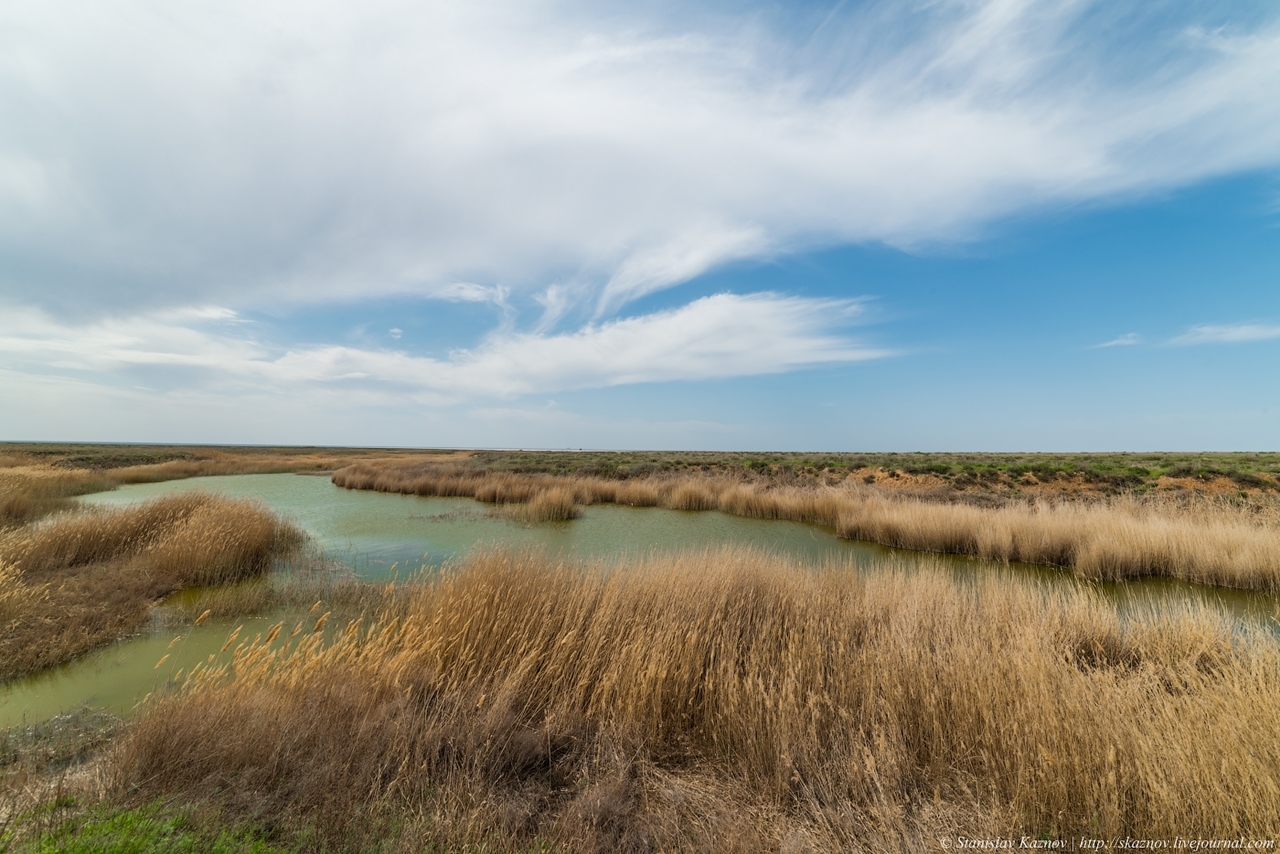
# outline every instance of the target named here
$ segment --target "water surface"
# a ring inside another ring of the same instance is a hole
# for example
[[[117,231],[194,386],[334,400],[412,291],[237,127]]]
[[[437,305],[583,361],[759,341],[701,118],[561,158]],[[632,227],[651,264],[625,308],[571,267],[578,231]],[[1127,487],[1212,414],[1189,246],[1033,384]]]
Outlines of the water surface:
[[[963,580],[998,574],[1034,578],[1051,585],[1077,585],[1071,573],[1042,567],[996,564],[961,557],[924,554],[838,539],[830,529],[790,522],[747,519],[714,512],[694,512],[606,505],[588,506],[580,519],[565,523],[524,524],[510,519],[499,510],[467,498],[437,498],[341,489],[324,477],[287,474],[212,477],[130,486],[81,498],[87,504],[115,506],[194,489],[257,499],[308,532],[328,557],[347,563],[360,577],[379,582],[424,565],[433,567],[483,546],[547,549],[550,553],[590,560],[623,554],[735,545],[763,548],[813,564],[836,560],[864,572],[891,559],[895,567],[944,567]],[[215,623],[127,639],[70,663],[0,686],[0,727],[40,720],[87,703],[127,716],[145,695],[164,687],[171,676],[219,651],[232,627],[244,622],[243,636],[252,636],[290,614]],[[1218,589],[1167,579],[1142,579],[1134,582],[1092,585],[1125,612],[1182,602],[1207,603],[1249,621],[1271,621],[1277,613],[1276,596]]]
[[[497,544],[515,548],[544,548],[551,553],[588,559],[659,550],[678,550],[730,544],[765,548],[813,562],[833,558],[867,565],[893,552],[880,546],[838,539],[832,531],[793,522],[747,519],[714,512],[695,512],[598,504],[584,508],[583,516],[573,522],[528,524],[510,519],[498,508],[467,498],[438,498],[342,489],[325,477],[284,474],[209,477],[130,486],[81,498],[86,504],[119,505],[198,488],[231,496],[256,498],[309,533],[328,556],[349,563],[364,579],[387,580],[391,566],[437,566],[447,559],[464,556],[474,548]]]

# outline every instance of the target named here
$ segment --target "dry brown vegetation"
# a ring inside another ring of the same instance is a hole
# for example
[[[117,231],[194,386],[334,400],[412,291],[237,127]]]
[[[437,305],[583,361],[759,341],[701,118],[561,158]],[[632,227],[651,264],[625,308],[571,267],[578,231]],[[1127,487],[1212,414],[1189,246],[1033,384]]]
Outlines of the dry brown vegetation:
[[[224,584],[264,574],[278,557],[299,545],[303,535],[255,503],[195,493],[186,493],[114,510],[87,509],[54,515],[47,520],[0,532],[0,680],[59,663],[142,627],[154,601],[184,587]]]
[[[382,616],[323,645],[309,622],[236,648],[231,666],[195,674],[182,694],[156,702],[112,758],[114,796],[141,801],[161,797],[212,803],[236,816],[310,833],[308,844],[342,849],[527,851],[541,842],[571,851],[738,851],[935,850],[938,836],[1016,834],[1068,837],[1269,836],[1280,822],[1280,647],[1266,630],[1247,630],[1214,613],[1182,607],[1124,620],[1087,589],[1054,590],[1004,578],[963,583],[941,572],[814,570],[757,553],[730,550],[594,567],[555,563],[543,556],[479,554],[432,585],[401,588]]]
[[[515,505],[512,511],[512,516],[520,521],[531,523],[544,522],[560,522],[570,520],[581,516],[581,509],[577,503],[575,491],[567,488],[551,488],[536,493],[527,501]]]
[[[753,518],[789,520],[834,527],[840,536],[901,548],[1065,567],[1088,579],[1117,580],[1153,575],[1250,590],[1280,591],[1280,518],[1275,513],[1255,512],[1225,500],[1158,495],[1124,495],[1084,501],[1037,499],[986,506],[928,500],[882,490],[856,480],[821,486],[773,485],[715,475],[687,474],[620,480],[595,477],[495,472],[455,462],[408,465],[361,463],[334,472],[333,482],[343,487],[425,495],[473,497],[481,501],[521,505],[558,491],[580,504],[612,503],[689,510],[715,510]]]
[[[291,472],[326,472],[351,464],[352,460],[369,456],[370,452],[263,453],[251,455],[237,452],[233,449],[206,449],[200,457],[104,469],[111,480],[120,484],[156,482],[216,475],[280,473]],[[399,460],[417,460],[429,452],[374,452],[376,458]]]
[[[1030,494],[1085,497],[1140,491],[1179,491],[1232,495],[1274,501],[1280,488],[1280,452],[1026,453],[726,452],[688,451],[489,451],[475,451],[468,458],[473,465],[497,472],[569,475],[623,479],[696,472],[738,476],[785,485],[820,484],[852,478],[894,491],[993,503]]]
[[[451,457],[442,452],[348,449],[8,444],[0,455],[0,680],[56,664],[141,628],[155,601],[182,587],[221,585],[261,575],[278,555],[300,543],[301,534],[253,503],[194,495],[169,498],[116,512],[83,508],[71,500],[77,496],[127,483],[160,481],[218,474],[328,471],[362,458],[385,462]],[[289,603],[316,590],[356,602],[362,598],[325,575],[312,573],[304,582],[230,590],[211,604],[218,613]]]
[[[0,458],[0,529],[25,523],[71,506],[70,498],[110,487],[111,483],[105,478],[87,471],[71,471],[55,469],[48,466],[19,464],[25,461]],[[6,461],[15,464],[5,466]]]
[[[219,585],[261,575],[277,557],[300,543],[302,535],[253,503],[196,495],[174,497],[115,511],[88,509],[70,500],[78,495],[112,488],[121,483],[179,478],[206,474],[308,469],[351,460],[311,452],[202,449],[157,449],[144,446],[8,446],[19,450],[0,455],[0,680],[51,666],[142,628],[155,601],[183,587]],[[165,458],[174,452],[198,458],[175,460]],[[280,590],[268,594],[279,600]]]

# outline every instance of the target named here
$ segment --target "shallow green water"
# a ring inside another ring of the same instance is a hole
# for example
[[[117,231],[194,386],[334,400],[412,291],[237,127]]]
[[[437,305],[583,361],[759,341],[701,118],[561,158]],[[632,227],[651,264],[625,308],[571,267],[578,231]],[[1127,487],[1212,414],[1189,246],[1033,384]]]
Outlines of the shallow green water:
[[[37,722],[85,705],[106,709],[114,714],[128,717],[140,700],[152,693],[164,690],[179,670],[184,671],[218,653],[235,627],[243,624],[240,638],[262,634],[281,617],[249,617],[233,621],[209,623],[196,627],[155,631],[151,634],[128,639],[85,655],[73,661],[6,684],[0,690],[0,727]]]
[[[310,533],[328,555],[352,565],[360,575],[374,581],[388,578],[391,566],[438,565],[447,559],[463,556],[477,546],[501,544],[513,548],[532,547],[588,559],[649,550],[677,550],[728,544],[762,547],[816,562],[829,557],[866,564],[891,552],[883,547],[837,539],[831,532],[799,523],[746,519],[713,512],[704,513],[608,505],[587,506],[581,518],[567,523],[523,524],[506,517],[497,509],[468,498],[437,498],[341,489],[324,477],[281,474],[210,477],[131,486],[82,498],[87,504],[118,505],[197,488],[233,496],[257,498]]]
[[[994,573],[1035,578],[1050,584],[1075,584],[1071,574],[1041,567],[996,565],[964,558],[920,554],[838,539],[831,531],[797,523],[746,519],[713,512],[691,512],[601,505],[586,507],[582,518],[566,523],[525,525],[470,499],[442,499],[340,489],[324,477],[284,474],[215,477],[130,486],[80,499],[88,504],[121,505],[175,492],[199,489],[259,500],[306,530],[329,557],[347,562],[364,579],[383,580],[426,564],[432,567],[486,545],[531,548],[587,559],[730,544],[763,548],[816,564],[831,559],[847,563],[856,571],[892,561],[897,566],[945,567],[961,579]],[[87,702],[126,715],[144,695],[164,686],[170,674],[199,662],[220,648],[231,629],[242,621],[250,638],[282,616],[215,623],[181,631],[182,639],[170,648],[174,630],[128,639],[63,666],[0,686],[0,727],[44,719]],[[1244,619],[1266,621],[1276,614],[1276,597],[1203,587],[1166,579],[1150,579],[1096,587],[1125,611],[1161,603],[1188,601],[1211,603]],[[171,656],[158,670],[154,664],[167,653]]]

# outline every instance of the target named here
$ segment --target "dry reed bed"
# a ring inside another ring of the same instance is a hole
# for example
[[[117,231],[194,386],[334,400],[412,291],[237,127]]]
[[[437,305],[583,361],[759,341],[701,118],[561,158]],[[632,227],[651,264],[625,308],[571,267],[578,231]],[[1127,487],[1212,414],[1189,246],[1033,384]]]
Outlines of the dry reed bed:
[[[942,573],[819,571],[758,553],[726,550],[600,568],[557,564],[542,556],[480,554],[430,587],[399,592],[402,600],[365,628],[354,623],[329,647],[300,623],[284,649],[274,635],[236,648],[232,665],[195,674],[181,695],[160,701],[139,721],[114,758],[115,792],[141,798],[179,796],[317,831],[323,843],[352,850],[388,834],[400,834],[398,850],[472,845],[517,852],[542,838],[576,851],[932,850],[936,836],[1010,834],[1228,838],[1272,835],[1280,819],[1280,648],[1272,634],[1236,627],[1221,615],[1183,607],[1125,622],[1088,590],[1052,590],[1002,579],[963,584]]]
[[[461,465],[425,465],[391,468],[358,463],[335,472],[332,482],[343,487],[436,496],[463,496],[496,503],[535,503],[551,492],[571,492],[578,504],[611,503],[689,510],[716,510],[745,517],[788,520],[834,527],[839,536],[901,548],[1072,568],[1081,577],[1097,580],[1119,580],[1154,575],[1247,590],[1280,591],[1280,524],[1270,517],[1252,518],[1225,502],[1120,497],[1101,502],[1027,502],[992,508],[932,502],[889,494],[863,485],[848,484],[829,488],[763,487],[726,478],[690,476],[618,481],[597,478],[491,473]]]
[[[350,464],[351,457],[329,454],[279,455],[246,456],[227,453],[216,458],[189,460],[172,460],[166,462],[119,467],[106,470],[106,475],[114,482],[120,484],[149,483],[208,476],[225,475],[329,471]]]
[[[153,601],[184,587],[226,584],[263,574],[278,557],[299,546],[303,535],[257,504],[198,493],[187,493],[114,510],[81,509],[0,533],[0,680],[59,663],[140,628]]]
[[[59,470],[46,466],[21,464],[20,459],[0,460],[0,529],[22,524],[56,511],[70,507],[69,498],[110,487],[110,483],[103,477],[87,470]],[[12,462],[16,465],[5,466],[3,462]]]

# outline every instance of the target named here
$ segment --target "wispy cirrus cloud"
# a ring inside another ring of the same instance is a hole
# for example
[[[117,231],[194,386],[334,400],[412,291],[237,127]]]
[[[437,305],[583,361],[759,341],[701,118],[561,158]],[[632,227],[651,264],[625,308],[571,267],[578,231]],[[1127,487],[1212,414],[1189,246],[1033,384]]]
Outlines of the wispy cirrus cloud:
[[[269,359],[272,351],[250,335],[240,315],[225,307],[208,306],[166,310],[128,317],[110,317],[83,323],[63,322],[37,309],[12,307],[0,313],[0,368],[36,374],[52,370],[103,374],[148,366],[200,370],[217,373],[240,373],[244,365]]]
[[[510,293],[509,289],[501,286],[486,286],[469,282],[452,282],[427,289],[423,295],[433,298],[451,302],[491,303],[500,306],[505,306]]]
[[[436,404],[473,398],[509,398],[530,394],[640,383],[697,380],[776,373],[818,365],[843,364],[889,357],[890,350],[858,344],[845,331],[863,309],[854,301],[791,297],[767,292],[744,295],[722,294],[701,299],[676,309],[588,325],[567,334],[496,332],[475,348],[454,351],[445,358],[422,357],[405,350],[373,349],[321,344],[286,347],[257,339],[236,314],[216,307],[68,325],[33,309],[8,312],[0,323],[0,353],[5,368],[30,373],[53,371],[148,378],[160,370],[174,382],[186,385],[291,389],[303,385],[329,385],[356,382],[372,387],[420,392]]]
[[[1173,346],[1185,346],[1205,344],[1222,344],[1256,342],[1280,338],[1280,324],[1253,322],[1231,324],[1210,324],[1193,326],[1184,333],[1172,339],[1168,343]]]
[[[458,4],[319,0],[305,8],[234,0],[156,7],[145,0],[9,3],[0,14],[0,214],[0,296],[82,314],[155,305],[297,303],[405,292],[456,300],[494,300],[499,286],[528,297],[570,276],[580,316],[606,317],[626,303],[730,261],[846,242],[883,242],[905,247],[971,238],[995,220],[1046,205],[1108,199],[1280,162],[1280,12],[1253,4],[1109,4],[1094,0],[945,0],[926,4],[866,3],[780,15],[764,4],[726,16],[694,4],[609,6],[548,0],[476,0]]]
[[[1133,346],[1141,344],[1143,340],[1141,336],[1137,333],[1126,333],[1101,344],[1093,345],[1093,349],[1129,346]]]

